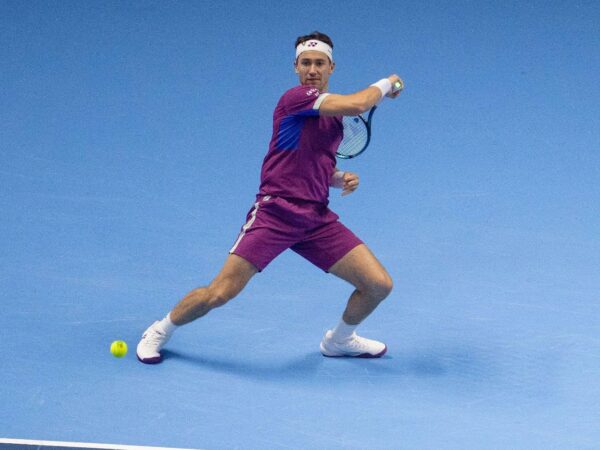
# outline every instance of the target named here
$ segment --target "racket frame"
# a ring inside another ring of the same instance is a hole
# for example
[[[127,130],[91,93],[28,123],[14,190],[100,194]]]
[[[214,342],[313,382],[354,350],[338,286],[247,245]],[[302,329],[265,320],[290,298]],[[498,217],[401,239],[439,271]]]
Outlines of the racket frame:
[[[336,151],[336,157],[340,159],[351,159],[356,157],[363,153],[369,145],[371,137],[371,120],[374,112],[377,108],[376,104],[369,110],[366,121],[362,114],[355,116],[350,117],[356,117],[360,119],[366,127],[367,133],[367,138],[365,143],[363,147],[357,152],[351,155],[341,154]]]

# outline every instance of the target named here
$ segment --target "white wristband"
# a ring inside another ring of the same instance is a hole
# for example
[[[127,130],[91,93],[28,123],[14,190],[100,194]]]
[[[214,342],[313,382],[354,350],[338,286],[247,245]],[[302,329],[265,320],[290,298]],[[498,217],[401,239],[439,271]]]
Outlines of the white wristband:
[[[337,170],[332,176],[330,180],[330,186],[336,188],[342,188],[344,184],[344,180],[343,179],[345,173],[346,172]]]
[[[380,101],[392,90],[392,84],[388,78],[384,78],[375,83],[371,84],[371,86],[377,87],[381,92],[382,95]]]

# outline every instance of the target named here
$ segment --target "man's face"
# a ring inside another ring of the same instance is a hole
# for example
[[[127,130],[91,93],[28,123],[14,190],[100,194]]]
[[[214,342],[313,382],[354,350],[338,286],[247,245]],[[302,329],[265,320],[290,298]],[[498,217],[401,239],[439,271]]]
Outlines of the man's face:
[[[328,80],[334,69],[335,64],[330,62],[329,58],[322,52],[312,50],[303,52],[298,57],[295,68],[299,76],[300,84],[313,86],[317,88],[321,91],[327,91],[328,87]]]

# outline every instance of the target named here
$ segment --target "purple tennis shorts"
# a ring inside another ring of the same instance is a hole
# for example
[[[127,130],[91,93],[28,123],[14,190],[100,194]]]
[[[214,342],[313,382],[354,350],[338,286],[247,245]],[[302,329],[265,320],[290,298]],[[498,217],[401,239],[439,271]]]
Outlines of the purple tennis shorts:
[[[244,258],[261,271],[276,257],[285,250],[290,248],[326,272],[338,261],[351,250],[363,242],[338,220],[340,218],[325,205],[312,202],[286,200],[280,197],[264,196],[259,198],[247,214],[247,220],[230,252]]]

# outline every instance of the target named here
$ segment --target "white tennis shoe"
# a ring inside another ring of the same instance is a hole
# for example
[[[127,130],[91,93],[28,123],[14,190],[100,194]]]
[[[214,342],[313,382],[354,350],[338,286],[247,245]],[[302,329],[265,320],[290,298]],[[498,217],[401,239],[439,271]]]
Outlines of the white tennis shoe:
[[[168,341],[170,339],[171,335],[165,332],[158,322],[160,321],[156,321],[146,330],[137,346],[136,352],[138,360],[147,364],[156,364],[162,362],[162,356],[160,351]]]
[[[387,349],[386,345],[381,342],[361,337],[354,333],[348,338],[340,342],[335,341],[332,336],[332,330],[328,330],[320,343],[320,350],[323,355],[329,357],[348,357],[371,358],[377,358],[382,356],[386,353]]]

